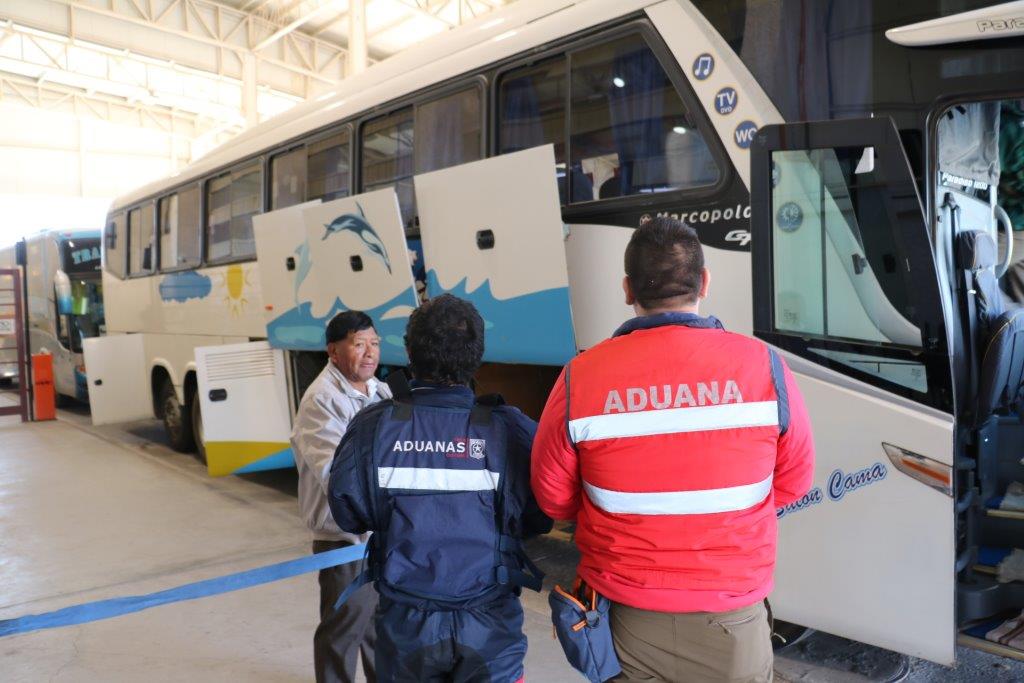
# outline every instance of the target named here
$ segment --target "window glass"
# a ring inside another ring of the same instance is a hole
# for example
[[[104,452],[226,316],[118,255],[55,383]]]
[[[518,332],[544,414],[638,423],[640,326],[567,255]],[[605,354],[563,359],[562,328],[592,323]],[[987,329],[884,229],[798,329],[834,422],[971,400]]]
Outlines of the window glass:
[[[349,131],[347,129],[326,139],[308,145],[308,199],[312,200],[320,198],[324,201],[349,196],[351,175]]]
[[[276,156],[271,160],[271,209],[279,209],[305,202],[306,192],[307,166],[306,148],[302,147]]]
[[[423,173],[482,159],[481,90],[474,86],[445,97],[422,104],[417,107],[415,117],[415,167],[416,173]]]
[[[129,212],[129,275],[151,272],[153,267],[154,227],[154,205],[150,203]]]
[[[413,140],[414,132],[412,108],[408,108],[391,115],[368,122],[362,127],[362,192],[370,191],[394,185],[397,193],[403,221],[407,230],[411,230],[416,208],[413,189]]]
[[[702,136],[687,116],[681,99],[656,57],[640,35],[631,35],[571,54],[571,150],[573,201],[584,201],[712,185],[719,180],[720,173]]]
[[[261,171],[260,164],[256,163],[211,180],[207,185],[208,258],[212,261],[254,257],[255,247],[252,229],[252,217],[261,211]]]
[[[565,124],[566,74],[565,58],[560,56],[540,63],[512,70],[502,76],[498,86],[498,142],[500,154],[523,150],[550,143],[554,144],[559,190],[562,202],[566,203],[567,191],[565,173]],[[574,200],[586,200],[592,196],[592,191],[581,178],[574,189]]]
[[[160,256],[160,269],[172,269],[198,266],[200,262],[200,222],[199,191],[197,185],[160,200],[159,204]]]
[[[900,228],[887,209],[886,194],[889,182],[875,162],[873,147],[848,147],[772,153],[774,327],[777,331],[811,337],[835,338],[879,346],[922,347],[919,323],[911,301],[908,262],[897,237]],[[844,353],[815,352],[895,383],[919,390],[923,365],[891,362],[877,355]]]
[[[106,270],[116,277],[121,278],[125,276],[126,223],[126,216],[123,211],[109,218],[104,235],[104,257]]]

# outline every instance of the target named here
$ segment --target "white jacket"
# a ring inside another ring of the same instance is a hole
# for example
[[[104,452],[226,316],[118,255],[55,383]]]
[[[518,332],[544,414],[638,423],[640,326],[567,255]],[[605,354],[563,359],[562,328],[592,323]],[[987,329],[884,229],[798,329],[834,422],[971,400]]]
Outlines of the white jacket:
[[[334,455],[351,419],[362,409],[380,400],[391,398],[391,392],[386,384],[372,377],[367,384],[369,397],[355,389],[332,363],[328,362],[326,366],[306,391],[300,403],[291,438],[292,447],[299,476],[298,491],[300,510],[307,525],[313,532],[315,540],[348,541],[354,543],[364,542],[369,534],[360,536],[343,532],[332,519],[327,500],[328,482]]]

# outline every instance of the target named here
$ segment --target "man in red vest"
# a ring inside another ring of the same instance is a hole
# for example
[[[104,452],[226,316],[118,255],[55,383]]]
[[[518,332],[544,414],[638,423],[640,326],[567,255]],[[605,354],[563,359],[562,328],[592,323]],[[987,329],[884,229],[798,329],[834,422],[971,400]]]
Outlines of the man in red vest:
[[[717,319],[698,315],[699,301],[707,296],[710,278],[696,232],[677,220],[658,217],[636,230],[625,251],[625,297],[637,315],[604,341],[569,362],[554,387],[542,415],[532,453],[532,487],[542,510],[554,519],[577,521],[575,540],[582,555],[577,572],[586,583],[612,601],[611,628],[623,673],[614,680],[717,681],[770,681],[772,676],[772,651],[765,599],[772,589],[777,540],[776,509],[799,499],[811,487],[814,457],[810,423],[796,383],[782,359],[761,341],[726,331]]]

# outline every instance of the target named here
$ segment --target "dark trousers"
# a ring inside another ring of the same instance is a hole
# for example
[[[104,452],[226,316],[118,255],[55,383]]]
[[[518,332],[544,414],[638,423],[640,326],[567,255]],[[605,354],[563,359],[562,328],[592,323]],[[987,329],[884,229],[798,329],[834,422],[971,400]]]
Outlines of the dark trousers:
[[[368,683],[376,683],[374,650],[376,635],[374,615],[377,607],[377,595],[372,585],[366,585],[358,590],[335,612],[334,605],[338,597],[363,569],[363,561],[357,561],[319,571],[320,599],[320,622],[314,636],[314,664],[317,683],[355,682],[357,655],[361,652],[364,672]],[[352,545],[344,541],[313,541],[313,553],[320,553]]]

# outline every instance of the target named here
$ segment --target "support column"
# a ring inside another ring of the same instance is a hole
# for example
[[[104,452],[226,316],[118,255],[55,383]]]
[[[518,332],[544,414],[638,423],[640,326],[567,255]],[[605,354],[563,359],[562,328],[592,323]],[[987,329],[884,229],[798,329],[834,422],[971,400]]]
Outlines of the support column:
[[[243,57],[242,100],[242,111],[245,118],[247,128],[255,126],[259,121],[257,105],[257,59],[253,53],[245,53]]]
[[[366,0],[349,0],[349,7],[348,16],[349,20],[348,45],[346,56],[346,77],[350,77],[362,72],[367,68],[368,60],[368,52],[365,8]]]

